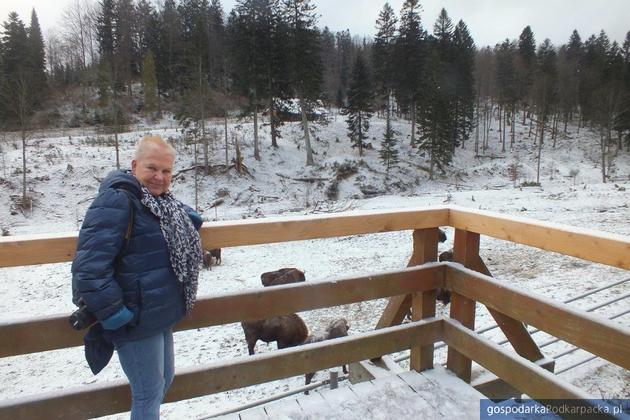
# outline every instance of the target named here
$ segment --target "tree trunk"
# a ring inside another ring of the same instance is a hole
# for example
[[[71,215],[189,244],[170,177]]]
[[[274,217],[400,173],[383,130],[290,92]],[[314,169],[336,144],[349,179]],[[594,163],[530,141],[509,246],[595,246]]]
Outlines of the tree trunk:
[[[299,96],[301,114],[302,118],[302,125],[304,133],[306,153],[306,166],[311,166],[314,164],[311,146],[309,130],[309,126],[308,122],[306,105],[304,100]]]
[[[226,173],[230,172],[229,171],[229,167],[228,144],[228,125],[227,110],[225,110],[224,113],[224,128],[225,148],[225,161]]]
[[[546,115],[543,114],[542,119],[540,130],[540,140],[538,145],[537,158],[537,181],[536,179],[537,184],[540,184],[540,172],[541,158],[542,148],[544,137],[544,127],[545,123]]]
[[[27,201],[27,195],[26,190],[27,192],[26,173],[27,173],[26,166],[26,131],[24,125],[21,130],[22,146],[22,172],[23,174],[22,179],[23,183],[22,188],[22,208],[25,208]]]
[[[411,134],[410,145],[413,149],[415,146],[415,140],[416,118],[416,108],[415,101],[412,101],[410,112],[411,124]]]
[[[198,185],[198,169],[197,167],[198,163],[197,140],[198,139],[194,138],[194,163],[195,167],[194,174],[194,195],[195,207],[195,211],[199,212]]]
[[[257,103],[255,103],[254,106],[254,157],[257,161],[261,161],[259,146],[258,120],[258,112]]]
[[[277,140],[276,136],[277,124],[276,115],[275,102],[273,97],[271,97],[269,106],[270,112],[270,123],[271,137],[272,147],[277,148],[278,148]]]
[[[601,153],[601,164],[602,182],[606,184],[606,138],[604,130],[604,129],[603,125],[600,129],[600,133]]]

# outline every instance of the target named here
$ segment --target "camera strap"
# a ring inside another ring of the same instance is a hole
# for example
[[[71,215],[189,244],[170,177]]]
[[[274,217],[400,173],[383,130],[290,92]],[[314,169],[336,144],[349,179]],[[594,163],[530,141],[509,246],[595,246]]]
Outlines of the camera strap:
[[[125,242],[125,250],[128,246],[130,241],[133,228],[135,212],[134,211],[134,204],[132,200],[130,192],[123,188],[119,188],[116,190],[124,192],[128,199],[129,205],[129,220],[127,228],[124,236]]]

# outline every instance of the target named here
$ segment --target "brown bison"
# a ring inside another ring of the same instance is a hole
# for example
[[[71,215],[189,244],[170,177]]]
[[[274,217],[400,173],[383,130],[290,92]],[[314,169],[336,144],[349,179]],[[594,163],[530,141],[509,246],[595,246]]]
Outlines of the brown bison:
[[[264,287],[287,284],[301,282],[305,282],[305,276],[303,272],[298,269],[294,268],[284,268],[274,271],[266,272],[261,274],[261,282]]]
[[[449,290],[438,288],[437,290],[436,299],[440,301],[445,305],[449,303],[451,298],[451,294]],[[446,261],[453,261],[453,249],[442,252],[438,257],[439,262]]]
[[[281,316],[241,323],[244,332],[248,347],[248,351],[250,355],[255,354],[254,349],[257,341],[260,340],[269,343],[276,340],[278,350],[302,344],[308,336],[308,330],[303,320],[296,314],[290,314]]]
[[[346,319],[340,318],[330,323],[324,333],[310,335],[304,340],[304,344],[314,343],[341,337],[348,336],[348,331],[350,327]],[[305,385],[310,384],[312,379],[315,375],[315,372],[305,374]],[[342,366],[342,368],[344,373],[348,373],[346,365]],[[304,392],[308,395],[308,390]]]
[[[216,249],[204,250],[203,257],[203,264],[205,268],[209,268],[213,265],[221,265],[221,248],[214,248]]]

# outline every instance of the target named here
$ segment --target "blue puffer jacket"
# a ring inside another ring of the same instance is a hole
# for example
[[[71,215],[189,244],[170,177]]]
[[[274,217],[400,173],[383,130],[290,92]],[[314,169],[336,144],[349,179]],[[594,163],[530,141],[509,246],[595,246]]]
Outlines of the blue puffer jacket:
[[[124,171],[113,171],[101,183],[99,193],[88,210],[79,234],[76,255],[72,265],[73,281],[73,293],[76,297],[82,297],[87,307],[106,329],[103,337],[114,343],[122,341],[144,338],[158,333],[178,322],[185,314],[185,307],[182,283],[178,281],[171,265],[167,245],[160,228],[159,219],[141,203],[141,186],[134,176]],[[132,233],[128,244],[124,238],[130,219],[130,196],[134,207]],[[191,209],[186,208],[197,230],[203,224],[200,216]]]

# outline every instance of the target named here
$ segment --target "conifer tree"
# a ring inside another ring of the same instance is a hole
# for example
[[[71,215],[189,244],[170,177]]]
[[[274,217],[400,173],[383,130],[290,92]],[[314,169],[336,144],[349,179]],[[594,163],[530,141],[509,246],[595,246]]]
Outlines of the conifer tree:
[[[47,88],[47,82],[45,70],[46,66],[45,61],[45,57],[44,42],[37,16],[33,8],[31,15],[31,21],[28,30],[28,47],[29,61],[28,66],[31,72],[31,80],[30,87],[34,105],[39,106],[46,94]]]
[[[380,96],[382,102],[389,104],[388,98],[392,93],[395,74],[394,51],[396,36],[396,30],[397,20],[393,8],[386,2],[376,21],[376,26],[377,32],[372,49],[372,53],[374,65],[374,78],[376,86],[376,90]]]
[[[518,62],[515,66],[515,74],[516,92],[515,96],[522,104],[524,112],[529,105],[528,99],[536,65],[536,45],[534,35],[529,25],[524,28],[519,37],[516,57]],[[525,112],[522,119],[525,120]]]
[[[377,32],[373,46],[372,51],[375,73],[376,91],[380,97],[380,103],[385,102],[386,116],[386,125],[379,154],[381,161],[385,167],[386,171],[386,182],[389,177],[390,170],[398,163],[397,137],[399,134],[392,126],[392,113],[393,91],[396,71],[394,63],[397,19],[394,12],[388,2],[384,6],[376,22]]]
[[[456,26],[453,35],[453,41],[455,52],[455,60],[456,78],[455,93],[458,111],[454,122],[455,128],[456,143],[461,143],[463,148],[475,125],[474,116],[476,99],[474,74],[475,70],[475,58],[476,50],[474,42],[465,23],[461,19]]]
[[[444,95],[442,91],[447,81],[445,77],[445,64],[442,60],[440,53],[434,42],[429,47],[428,58],[422,71],[426,78],[425,89],[425,98],[423,106],[417,116],[419,128],[418,151],[421,156],[428,155],[430,166],[429,176],[433,179],[436,168],[443,173],[452,160],[453,152],[452,146],[453,120],[450,114],[451,106],[448,95]]]
[[[411,136],[410,145],[415,146],[416,114],[417,107],[421,106],[421,81],[425,79],[422,73],[424,58],[423,46],[426,35],[422,27],[420,17],[421,7],[418,0],[406,0],[403,4],[400,14],[400,22],[396,44],[396,65],[397,69],[396,80],[396,95],[398,103],[409,112],[411,123]]]
[[[537,53],[537,70],[535,86],[535,100],[538,116],[540,137],[538,142],[537,163],[537,177],[536,182],[540,184],[540,172],[541,154],[544,141],[545,126],[554,104],[557,98],[557,77],[556,54],[555,50],[549,39],[546,39],[539,47]]]
[[[142,69],[142,77],[144,92],[144,108],[147,113],[154,113],[159,109],[158,100],[157,78],[154,59],[152,51],[149,50],[144,57]]]
[[[353,148],[358,146],[359,155],[363,157],[363,150],[366,145],[365,141],[368,137],[368,132],[373,111],[373,91],[372,82],[363,56],[363,52],[360,51],[355,58],[348,95],[348,104],[341,112],[348,117],[346,121],[348,125],[348,134]]]
[[[290,53],[287,61],[289,70],[290,87],[297,97],[300,103],[302,118],[302,123],[305,141],[306,157],[306,166],[314,165],[309,129],[308,116],[311,105],[321,94],[322,72],[323,74],[320,45],[320,34],[316,26],[317,16],[315,12],[315,7],[310,0],[283,0],[283,20],[287,26],[287,39]]]

